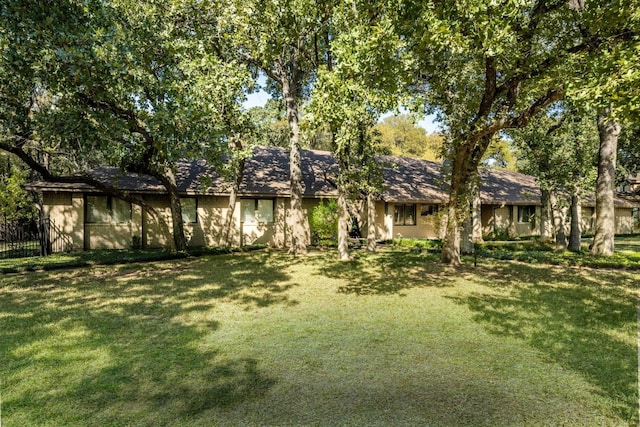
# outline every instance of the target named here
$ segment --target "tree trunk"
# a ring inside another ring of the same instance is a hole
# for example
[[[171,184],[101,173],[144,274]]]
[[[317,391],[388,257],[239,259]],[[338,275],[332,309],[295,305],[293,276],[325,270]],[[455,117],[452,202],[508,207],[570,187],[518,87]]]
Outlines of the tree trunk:
[[[472,177],[477,171],[477,167],[473,166],[472,155],[469,144],[461,144],[454,153],[451,164],[451,182],[449,198],[447,206],[447,222],[441,260],[445,263],[455,265],[461,264],[461,226],[470,213],[468,195]],[[471,229],[469,227],[467,235],[471,233]]]
[[[580,196],[576,193],[571,196],[571,205],[570,209],[571,215],[571,224],[570,231],[569,244],[568,249],[573,252],[579,252],[581,249],[581,213]]]
[[[180,197],[178,191],[175,175],[171,168],[165,165],[163,173],[159,174],[156,176],[162,183],[166,189],[169,196],[172,224],[172,231],[175,249],[175,250],[180,252],[187,250],[187,244],[184,232],[184,227]]]
[[[473,254],[474,250],[473,233],[473,219],[471,209],[469,209],[469,213],[467,215],[464,219],[462,225],[460,241],[461,239],[461,254],[466,255]]]
[[[307,237],[308,230],[307,219],[304,214],[302,207],[303,186],[302,181],[299,129],[299,115],[297,99],[297,92],[295,82],[290,82],[285,76],[281,79],[283,95],[285,101],[287,118],[290,130],[290,190],[291,194],[288,221],[290,232],[290,246],[289,253],[294,255],[307,253]]]
[[[565,215],[562,207],[557,195],[555,192],[551,192],[550,197],[551,204],[552,210],[555,233],[556,249],[559,250],[565,250],[567,245],[565,229],[564,222],[565,224]]]
[[[243,158],[239,160],[236,171],[233,184],[230,191],[228,209],[223,224],[221,237],[218,245],[222,247],[227,247],[231,246],[231,241],[230,236],[233,223],[233,217],[237,200],[237,196],[242,180],[245,164],[245,159]]]
[[[348,244],[350,223],[351,224],[349,211],[348,209],[346,196],[342,188],[339,188],[338,203],[338,253],[341,260],[350,260]]]
[[[458,212],[457,201],[452,192],[447,208],[447,217],[445,235],[443,243],[442,256],[441,260],[444,263],[455,265],[459,265],[461,263],[460,254],[460,232],[458,220],[459,213]]]
[[[472,205],[472,212],[473,226],[472,239],[474,243],[480,243],[483,241],[482,228],[482,204],[480,196],[480,192],[478,187],[475,188],[474,195]]]
[[[622,128],[618,123],[612,122],[607,110],[598,117],[598,127],[600,142],[598,161],[598,174],[596,188],[596,208],[595,231],[591,254],[593,255],[608,256],[612,255],[614,251],[615,217],[614,197],[615,193],[615,177],[616,161],[618,138]]]
[[[375,200],[374,196],[372,192],[368,192],[367,195],[366,205],[367,207],[367,251],[372,252],[376,252],[376,225],[375,221],[376,219]]]
[[[461,264],[460,253],[460,226],[471,213],[469,196],[472,192],[473,186],[477,186],[478,166],[482,157],[491,141],[494,133],[490,133],[477,140],[462,140],[454,150],[451,165],[451,181],[447,211],[447,224],[441,260],[445,263],[456,265]],[[467,233],[472,234],[472,225]]]
[[[467,255],[473,254],[475,250],[475,242],[482,242],[481,221],[481,203],[479,191],[478,178],[477,174],[473,179],[469,193],[472,195],[468,213],[463,222],[463,225],[461,239],[461,253]]]
[[[541,189],[541,202],[540,225],[540,237],[542,242],[548,242],[552,241],[553,235],[552,225],[551,202],[551,195],[549,189]]]

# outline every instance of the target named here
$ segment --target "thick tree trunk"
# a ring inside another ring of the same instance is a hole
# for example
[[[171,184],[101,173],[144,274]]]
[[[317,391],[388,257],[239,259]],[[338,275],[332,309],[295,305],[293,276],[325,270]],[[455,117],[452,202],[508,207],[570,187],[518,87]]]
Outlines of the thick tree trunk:
[[[541,189],[541,201],[540,226],[540,238],[542,242],[548,242],[552,241],[553,237],[552,221],[551,204],[551,195],[549,189]]]
[[[451,182],[449,198],[447,206],[447,221],[442,253],[441,259],[443,263],[458,265],[461,263],[461,234],[460,226],[468,207],[465,195],[468,188],[470,174],[466,173],[464,165],[469,154],[460,147],[454,154],[451,165]]]
[[[456,197],[451,194],[449,202],[447,206],[447,217],[445,235],[443,243],[442,256],[441,261],[447,264],[458,265],[461,263],[460,254],[460,230],[458,220],[459,215]]]
[[[550,197],[551,204],[552,208],[555,236],[556,248],[558,250],[565,250],[567,246],[566,236],[565,229],[565,215],[559,199],[555,192],[551,192]]]
[[[447,223],[441,259],[443,263],[457,265],[461,264],[461,234],[465,219],[471,214],[469,198],[469,193],[473,184],[473,177],[477,175],[478,153],[486,151],[489,140],[483,141],[480,147],[475,147],[470,143],[463,143],[459,145],[453,156],[451,164],[451,181],[447,211]],[[466,244],[471,234],[473,225],[469,224],[464,233]]]
[[[595,231],[591,254],[593,255],[608,256],[612,255],[614,251],[615,217],[614,197],[615,193],[615,177],[616,161],[618,138],[621,131],[621,125],[612,121],[607,112],[600,114],[598,121],[598,126],[600,142],[598,161],[598,174],[596,188],[596,208]]]
[[[348,246],[349,230],[351,223],[350,216],[347,204],[347,200],[343,190],[339,187],[338,206],[338,252],[340,260],[348,260],[350,259]]]
[[[184,225],[182,215],[182,210],[180,198],[177,187],[175,175],[169,166],[165,166],[163,173],[157,175],[156,177],[161,181],[168,193],[169,197],[172,222],[172,231],[175,249],[177,251],[185,251],[187,248],[187,244],[184,229]]]
[[[375,199],[373,193],[368,192],[366,201],[367,215],[367,251],[372,252],[376,252],[376,226],[375,219],[376,221]]]
[[[580,196],[576,193],[571,196],[571,205],[570,209],[571,215],[571,224],[570,229],[569,244],[568,249],[573,252],[579,252],[581,249],[581,213]]]
[[[297,91],[295,86],[295,82],[290,82],[286,77],[282,79],[282,90],[285,101],[287,118],[290,130],[290,190],[291,194],[288,221],[290,240],[290,246],[289,253],[294,255],[299,254],[303,254],[307,252],[307,247],[308,221],[304,214],[302,207],[303,184],[302,180],[300,146],[299,133],[299,113],[297,99]]]

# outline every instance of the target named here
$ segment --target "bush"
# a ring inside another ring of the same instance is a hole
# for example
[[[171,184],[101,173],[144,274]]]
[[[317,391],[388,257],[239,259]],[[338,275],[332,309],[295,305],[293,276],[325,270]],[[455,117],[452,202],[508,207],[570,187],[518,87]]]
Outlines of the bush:
[[[312,243],[316,245],[321,244],[329,244],[333,243],[337,240],[338,228],[338,206],[336,200],[332,199],[326,202],[323,199],[313,210],[311,215],[310,224],[312,236]]]
[[[424,239],[416,239],[400,238],[396,238],[390,242],[395,246],[413,248],[411,249],[430,250],[434,250],[438,251],[442,249],[442,240]]]

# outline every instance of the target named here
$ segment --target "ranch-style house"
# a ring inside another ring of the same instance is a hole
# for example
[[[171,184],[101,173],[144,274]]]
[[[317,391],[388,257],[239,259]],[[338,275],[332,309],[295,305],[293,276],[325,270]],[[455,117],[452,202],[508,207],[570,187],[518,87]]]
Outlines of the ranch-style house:
[[[85,184],[35,182],[28,187],[32,190],[42,192],[43,211],[70,239],[73,250],[129,248],[135,241],[145,248],[172,246],[171,219],[168,197],[163,186],[154,178],[123,172],[116,168],[105,167],[92,170],[93,177],[140,197],[153,208],[153,212],[103,193]],[[448,184],[441,164],[413,158],[383,156],[379,159],[383,167],[384,185],[375,202],[375,228],[377,241],[400,237],[413,238],[440,238],[443,230],[443,206],[448,198]],[[230,238],[233,245],[266,244],[275,247],[285,247],[288,243],[287,211],[289,207],[289,159],[287,150],[275,147],[256,147],[251,157],[246,160],[244,173],[234,210]],[[537,235],[539,231],[536,221],[540,213],[540,189],[534,177],[514,172],[488,168],[480,170],[480,195],[481,209],[477,217],[483,234],[506,233],[512,236]],[[229,207],[230,184],[204,161],[178,162],[177,181],[182,203],[184,226],[189,246],[217,246],[221,237],[223,222]],[[334,180],[337,170],[336,161],[328,151],[302,150],[303,208],[308,216],[322,200],[338,198]],[[637,225],[638,203],[618,196],[615,201],[616,233],[631,233]],[[582,206],[582,229],[585,234],[593,229],[595,204],[587,200]],[[360,229],[366,238],[367,227],[363,223],[366,214],[357,218],[361,224]]]

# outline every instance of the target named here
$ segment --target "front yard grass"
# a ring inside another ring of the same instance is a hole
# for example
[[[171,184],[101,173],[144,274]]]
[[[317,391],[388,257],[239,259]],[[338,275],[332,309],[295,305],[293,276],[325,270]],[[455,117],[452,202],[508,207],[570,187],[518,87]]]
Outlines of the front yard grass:
[[[151,426],[162,425],[444,425],[449,426],[638,425],[637,273],[518,263],[485,259],[478,265],[452,269],[437,263],[437,254],[395,248],[373,255],[358,253],[353,261],[339,262],[332,251],[294,258],[279,252],[268,251],[45,272],[0,275],[0,392],[3,426],[115,425]]]

